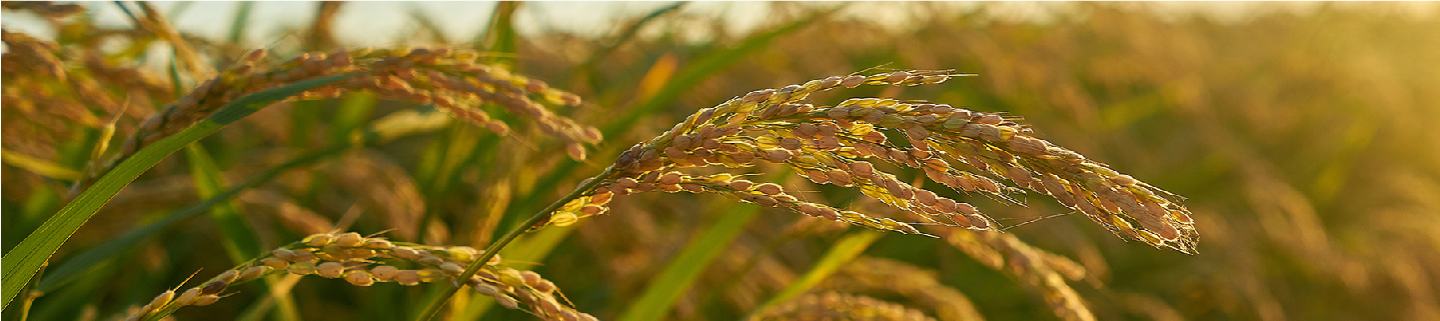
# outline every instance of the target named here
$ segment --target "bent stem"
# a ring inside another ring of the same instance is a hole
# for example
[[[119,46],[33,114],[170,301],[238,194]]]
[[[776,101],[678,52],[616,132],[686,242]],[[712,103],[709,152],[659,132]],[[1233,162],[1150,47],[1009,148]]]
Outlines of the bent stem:
[[[582,182],[582,184],[565,196],[552,203],[506,233],[499,239],[490,244],[482,255],[468,265],[464,271],[448,288],[445,293],[432,302],[416,320],[422,321],[432,320],[467,281],[482,268],[484,264],[497,254],[507,245],[532,228],[547,221],[556,210],[573,200],[591,192],[616,174],[615,167],[611,166],[601,173]]]

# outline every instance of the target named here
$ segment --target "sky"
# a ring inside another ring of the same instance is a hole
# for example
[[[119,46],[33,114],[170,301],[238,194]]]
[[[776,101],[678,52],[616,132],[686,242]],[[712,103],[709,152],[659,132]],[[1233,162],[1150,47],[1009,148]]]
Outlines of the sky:
[[[335,25],[337,36],[342,43],[358,46],[379,46],[394,45],[419,29],[412,15],[418,13],[428,18],[457,41],[466,41],[483,30],[495,3],[478,1],[388,2],[349,2],[342,8]],[[517,29],[523,33],[532,34],[548,30],[558,30],[585,36],[603,35],[613,31],[622,19],[637,17],[669,4],[669,2],[588,2],[547,1],[526,3],[516,15]],[[251,45],[264,45],[308,25],[318,4],[312,2],[276,1],[254,3],[246,40]],[[169,16],[178,29],[208,37],[221,38],[227,33],[240,2],[201,1],[197,2],[155,2],[156,6]],[[1324,4],[1310,3],[1231,3],[1151,3],[1155,10],[1178,14],[1199,13],[1222,20],[1243,19],[1252,13],[1279,10],[1308,10]],[[769,4],[762,2],[696,2],[686,6],[685,11],[693,14],[724,16],[731,31],[742,32],[766,23]],[[1045,19],[1052,10],[1067,4],[1021,2],[987,3],[993,14],[1002,19]],[[904,21],[904,10],[898,2],[874,2],[850,5],[843,13],[883,21]],[[130,22],[112,2],[86,2],[101,24],[111,26],[127,26]],[[34,34],[47,34],[39,20],[21,15],[0,15],[0,24]],[[1415,14],[1436,14],[1436,3],[1413,4]],[[939,6],[970,7],[974,3],[947,3]],[[812,3],[816,6],[830,6],[836,3]]]

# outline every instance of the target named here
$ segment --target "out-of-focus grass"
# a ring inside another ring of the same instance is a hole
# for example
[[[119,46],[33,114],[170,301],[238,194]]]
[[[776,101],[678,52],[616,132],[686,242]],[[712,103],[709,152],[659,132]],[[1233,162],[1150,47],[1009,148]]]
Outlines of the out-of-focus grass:
[[[606,130],[606,140],[586,163],[570,161],[527,128],[516,128],[515,138],[492,138],[461,127],[363,146],[399,164],[424,193],[425,229],[406,232],[430,242],[483,246],[484,242],[578,182],[634,142],[654,135],[695,110],[754,89],[869,68],[952,68],[981,75],[934,88],[907,89],[906,96],[1023,116],[1043,136],[1188,198],[1201,227],[1200,255],[1184,256],[1118,241],[1070,214],[1010,228],[1034,246],[1074,258],[1090,273],[1073,285],[1100,320],[1164,318],[1264,320],[1438,319],[1440,312],[1440,221],[1440,132],[1431,128],[1440,118],[1440,76],[1425,63],[1440,60],[1440,13],[1408,14],[1399,10],[1432,10],[1376,4],[1330,4],[1229,19],[1169,13],[1131,4],[1039,5],[1047,20],[1013,19],[991,8],[918,3],[900,5],[903,19],[876,19],[848,14],[865,6],[828,14],[819,5],[775,4],[759,31],[733,35],[721,22],[687,6],[647,19],[636,32],[619,20],[596,39],[563,33],[518,34],[476,24],[476,42],[522,71],[576,91],[592,103],[563,112]],[[505,253],[555,281],[580,309],[611,320],[642,299],[675,258],[699,255],[684,245],[728,212],[696,210],[705,197],[640,197],[615,203],[612,213],[522,239]],[[30,320],[105,319],[177,283],[195,269],[216,270],[230,263],[215,238],[224,227],[214,220],[181,220],[79,274],[70,274],[36,301]],[[668,289],[664,319],[726,319],[746,315],[816,266],[839,232],[828,228],[764,249],[806,221],[763,211],[740,230],[684,289]],[[45,168],[82,168],[101,133],[53,109],[21,109],[7,98],[4,108],[4,249],[8,251],[65,203],[66,176]],[[232,183],[268,168],[256,155],[327,149],[373,120],[410,106],[353,95],[333,101],[298,102],[264,111],[204,142],[218,173]],[[1017,283],[933,239],[891,236],[872,244],[864,255],[892,258],[937,271],[943,283],[962,292],[991,320],[1048,319],[1048,309]],[[191,178],[185,158],[163,161],[122,192],[53,259],[51,267],[63,266],[93,247],[111,244],[126,231],[198,201]],[[406,319],[427,303],[426,290],[380,286],[358,289],[327,281],[306,281],[290,291],[302,319]],[[357,206],[359,232],[378,232],[394,228],[364,196],[317,168],[293,171],[248,189],[278,193],[333,220]],[[205,54],[226,57],[225,42],[244,39],[290,54],[324,45],[285,39],[308,33],[275,34],[239,13],[227,38],[195,46]],[[235,204],[262,249],[300,237],[267,209]],[[181,311],[180,320],[236,315],[265,296],[257,287],[243,289],[215,306]],[[147,48],[155,39],[136,38],[102,54],[104,60],[136,64],[169,54]],[[1028,208],[994,213],[1008,225],[1065,211],[1035,197]],[[523,318],[520,312],[487,308],[480,297],[464,315],[501,320]],[[92,27],[56,32],[67,46],[102,30]],[[138,119],[122,116],[115,136],[128,137]],[[128,90],[105,81],[118,100]],[[857,197],[820,189],[830,199]],[[11,152],[39,162],[15,163]],[[110,112],[87,105],[99,120]],[[511,18],[526,19],[524,5]],[[137,206],[126,198],[152,199]]]

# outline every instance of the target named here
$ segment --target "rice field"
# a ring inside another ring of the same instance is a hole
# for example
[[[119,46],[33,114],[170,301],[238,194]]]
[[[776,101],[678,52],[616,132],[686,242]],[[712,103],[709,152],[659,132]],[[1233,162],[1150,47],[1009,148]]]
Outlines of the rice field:
[[[652,3],[210,3],[166,2],[63,3],[6,1],[3,14],[0,210],[5,320],[1264,320],[1440,320],[1440,130],[1440,72],[1440,5],[1415,3]]]

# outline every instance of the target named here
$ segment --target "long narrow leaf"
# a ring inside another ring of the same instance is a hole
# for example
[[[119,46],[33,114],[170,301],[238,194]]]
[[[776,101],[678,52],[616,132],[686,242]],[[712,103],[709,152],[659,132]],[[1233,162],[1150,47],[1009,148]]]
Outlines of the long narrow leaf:
[[[713,223],[698,237],[691,242],[654,278],[649,281],[649,285],[638,300],[629,306],[619,319],[623,321],[637,321],[660,320],[666,315],[684,292],[695,282],[707,266],[725,250],[740,233],[745,225],[756,217],[760,211],[757,206],[745,205],[720,215],[719,220]]]
[[[352,140],[342,140],[331,146],[300,155],[253,175],[247,180],[197,203],[171,213],[153,222],[136,228],[76,255],[49,271],[37,290],[51,292],[72,281],[133,248],[141,242],[182,220],[204,213],[214,206],[232,199],[244,191],[268,182],[288,171],[311,165],[342,153],[353,147]],[[409,135],[431,132],[449,122],[449,118],[436,112],[425,114],[406,111],[400,111],[389,115],[375,122],[355,140],[366,146]]]
[[[227,201],[216,205],[210,210],[210,215],[220,228],[224,246],[233,263],[242,263],[257,255],[260,250],[259,242],[251,231],[253,230],[241,216],[233,201]],[[211,156],[197,142],[186,147],[186,154],[198,196],[202,199],[212,198],[224,188],[223,175]],[[294,302],[287,291],[275,294],[280,306],[277,315],[278,320],[299,320],[299,314]],[[274,278],[266,278],[263,287],[270,288],[276,285]]]
[[[228,201],[215,205],[210,212],[211,218],[219,225],[222,242],[228,255],[234,263],[243,262],[255,256],[260,249],[259,243],[251,232],[252,230],[240,215],[233,203]],[[196,192],[200,199],[207,199],[215,196],[224,188],[223,175],[211,156],[200,145],[196,143],[186,147],[185,151],[187,160],[190,165],[190,172],[195,184]]]
[[[136,228],[70,258],[54,269],[42,281],[38,290],[45,292],[51,292],[85,274],[101,264],[126,252],[143,241],[180,221],[205,213],[218,204],[231,200],[242,192],[269,181],[290,170],[302,167],[339,154],[349,146],[332,146],[332,147],[299,156],[255,175],[245,182],[233,186],[198,203],[171,213],[155,221]]]
[[[35,274],[40,267],[72,235],[117,193],[131,182],[165,158],[187,145],[216,132],[225,126],[247,116],[272,103],[298,94],[304,91],[333,83],[356,76],[359,73],[347,73],[316,78],[262,91],[242,97],[223,107],[207,118],[176,134],[161,140],[135,153],[103,176],[3,256],[0,263],[3,268],[3,280],[0,284],[3,289],[3,301],[5,308]]]
[[[762,311],[769,307],[785,302],[807,292],[828,277],[836,272],[845,264],[851,261],[863,253],[874,242],[884,235],[882,232],[867,229],[849,234],[834,244],[816,264],[799,279],[792,283],[757,309],[754,311]]]
[[[702,273],[743,231],[743,227],[758,216],[760,208],[753,206],[733,207],[731,203],[726,202],[710,207],[713,212],[721,212],[718,220],[712,223],[684,248],[663,268],[658,276],[651,280],[640,297],[626,308],[620,319],[626,321],[649,320],[660,320],[671,310],[682,294],[692,286]],[[783,171],[768,176],[764,181],[779,181],[790,175],[790,171]]]

